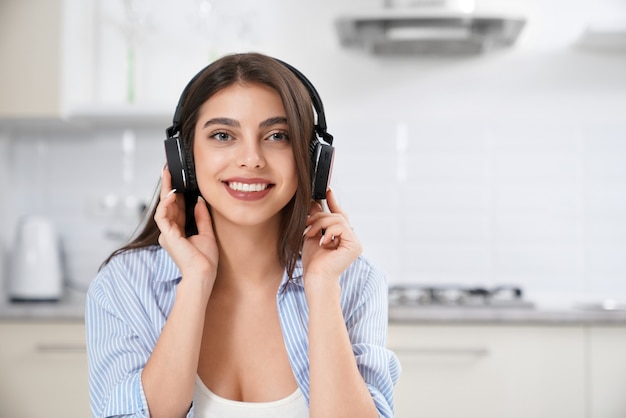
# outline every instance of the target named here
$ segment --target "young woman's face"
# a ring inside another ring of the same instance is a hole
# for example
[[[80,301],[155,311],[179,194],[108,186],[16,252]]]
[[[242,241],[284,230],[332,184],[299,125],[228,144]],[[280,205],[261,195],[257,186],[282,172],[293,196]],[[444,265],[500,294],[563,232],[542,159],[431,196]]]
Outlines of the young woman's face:
[[[222,218],[236,224],[249,226],[261,224],[270,220],[277,220],[281,210],[293,197],[297,188],[296,166],[284,108],[280,97],[274,89],[259,84],[234,84],[220,91],[208,99],[200,108],[196,125],[193,149],[198,188],[212,208],[214,219]]]

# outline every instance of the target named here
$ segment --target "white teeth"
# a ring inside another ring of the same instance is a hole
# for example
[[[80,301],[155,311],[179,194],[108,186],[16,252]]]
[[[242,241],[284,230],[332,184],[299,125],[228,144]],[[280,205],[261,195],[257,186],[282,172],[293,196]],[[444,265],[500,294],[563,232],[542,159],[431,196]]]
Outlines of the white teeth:
[[[232,189],[237,191],[246,192],[258,192],[266,189],[269,186],[266,183],[252,184],[237,182],[231,182],[227,185]]]

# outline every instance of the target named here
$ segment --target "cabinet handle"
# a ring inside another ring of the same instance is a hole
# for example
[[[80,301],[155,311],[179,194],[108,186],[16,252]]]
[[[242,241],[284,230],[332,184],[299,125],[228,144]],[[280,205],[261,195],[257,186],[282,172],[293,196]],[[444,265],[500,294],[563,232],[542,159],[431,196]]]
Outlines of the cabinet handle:
[[[35,351],[42,354],[59,353],[69,353],[86,352],[86,346],[83,344],[78,344],[61,343],[57,344],[51,343],[40,343],[35,346]]]
[[[424,348],[411,347],[407,348],[391,348],[392,351],[398,354],[416,355],[420,355],[457,356],[485,357],[489,355],[489,350],[486,348],[450,348],[446,347]]]

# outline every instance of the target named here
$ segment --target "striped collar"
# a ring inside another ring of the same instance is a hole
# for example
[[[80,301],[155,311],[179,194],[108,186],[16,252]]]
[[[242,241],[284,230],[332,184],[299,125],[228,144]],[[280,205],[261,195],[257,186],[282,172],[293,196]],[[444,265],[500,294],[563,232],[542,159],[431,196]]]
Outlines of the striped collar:
[[[147,248],[155,252],[155,265],[159,267],[155,271],[154,282],[168,282],[180,280],[182,276],[180,271],[165,249],[160,246],[157,245]],[[298,259],[295,266],[291,283],[303,287],[303,282],[302,277],[303,273],[302,260]],[[278,292],[281,293],[289,281],[285,270]]]

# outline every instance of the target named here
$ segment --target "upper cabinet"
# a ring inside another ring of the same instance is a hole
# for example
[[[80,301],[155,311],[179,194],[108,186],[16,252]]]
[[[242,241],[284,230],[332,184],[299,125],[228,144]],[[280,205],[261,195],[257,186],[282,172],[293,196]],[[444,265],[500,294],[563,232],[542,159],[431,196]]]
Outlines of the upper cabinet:
[[[2,66],[0,81],[0,118],[44,118],[58,116],[61,102],[60,91],[61,69],[61,33],[62,0],[2,0],[0,4],[0,59]]]
[[[57,120],[68,115],[68,109],[75,107],[77,103],[94,103],[94,63],[96,34],[94,28],[96,5],[93,0],[1,0],[0,5],[0,60],[2,67],[0,74],[0,123],[17,122],[18,126],[27,125],[40,120]]]
[[[131,2],[120,0],[0,0],[0,93],[0,127],[27,129],[40,126],[42,121],[46,127],[65,127],[75,121],[78,125],[151,126],[163,127],[170,119],[181,91],[194,74],[227,49],[228,45],[218,50],[207,38],[216,26],[209,25],[196,1],[168,2],[155,9],[150,2]],[[171,25],[176,20],[190,23],[183,25]]]

